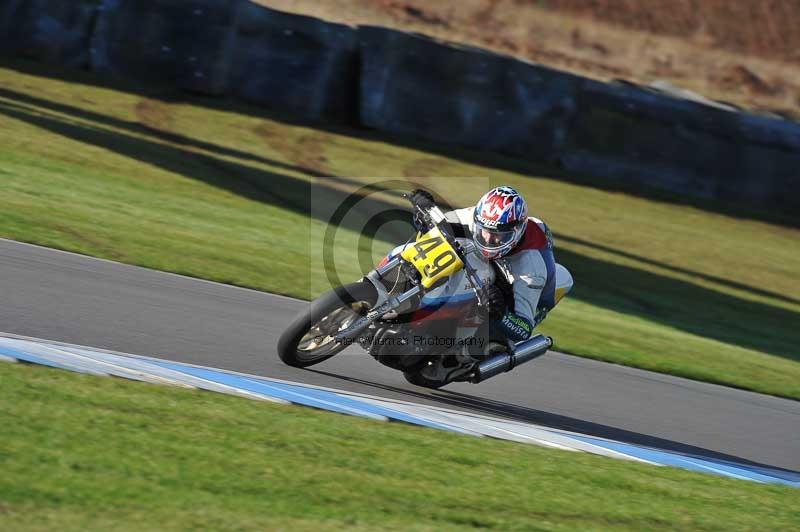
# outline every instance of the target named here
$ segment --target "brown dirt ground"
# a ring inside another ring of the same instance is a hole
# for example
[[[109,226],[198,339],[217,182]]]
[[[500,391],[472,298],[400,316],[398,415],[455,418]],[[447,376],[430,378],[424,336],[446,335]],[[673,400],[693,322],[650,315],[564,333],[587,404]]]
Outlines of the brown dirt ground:
[[[163,102],[151,99],[142,99],[135,107],[135,113],[140,123],[151,129],[169,132],[174,130],[173,125],[173,121],[169,106]]]
[[[317,16],[324,19],[351,24],[374,24],[422,33],[446,40],[477,45],[597,79],[624,79],[645,84],[660,80],[716,100],[732,103],[741,107],[779,113],[796,120],[800,119],[800,0],[454,0],[450,2],[419,0],[254,0],[259,3],[281,10]]]
[[[297,139],[288,139],[280,132],[272,129],[264,122],[254,130],[266,143],[270,147],[282,155],[289,161],[300,169],[312,175],[321,176],[327,176],[332,175],[330,171],[326,166],[327,160],[324,153],[324,147],[329,141],[330,136],[322,132],[312,132]]]

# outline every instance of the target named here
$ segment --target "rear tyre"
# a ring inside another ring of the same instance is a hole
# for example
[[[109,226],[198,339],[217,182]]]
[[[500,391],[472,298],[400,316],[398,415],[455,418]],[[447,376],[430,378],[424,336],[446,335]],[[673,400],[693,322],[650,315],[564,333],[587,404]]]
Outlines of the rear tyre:
[[[277,348],[280,359],[288,365],[302,368],[317,364],[333,356],[345,348],[346,344],[336,342],[334,338],[338,331],[344,329],[375,306],[378,296],[375,288],[368,280],[342,286],[326,293],[310,303],[307,309],[297,316],[281,335]]]
[[[404,372],[404,376],[406,380],[410,383],[414,385],[431,389],[436,389],[440,388],[446,384],[442,381],[432,380],[425,377],[419,372]]]

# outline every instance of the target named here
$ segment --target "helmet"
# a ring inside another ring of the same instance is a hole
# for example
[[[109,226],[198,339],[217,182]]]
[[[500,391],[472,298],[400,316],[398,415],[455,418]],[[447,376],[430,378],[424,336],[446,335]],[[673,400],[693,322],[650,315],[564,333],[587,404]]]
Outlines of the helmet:
[[[506,186],[500,186],[489,191],[479,200],[474,210],[474,223],[473,240],[485,259],[494,259],[502,257],[512,250],[521,239],[524,234],[527,223],[527,204],[520,194],[513,188]]]

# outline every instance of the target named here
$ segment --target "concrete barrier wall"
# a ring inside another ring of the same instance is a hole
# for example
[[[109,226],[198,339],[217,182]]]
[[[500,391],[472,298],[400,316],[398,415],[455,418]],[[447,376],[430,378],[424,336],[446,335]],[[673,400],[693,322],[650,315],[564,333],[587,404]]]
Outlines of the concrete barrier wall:
[[[567,133],[568,123],[574,112],[575,97],[581,81],[579,77],[526,63],[507,57],[468,47],[445,46],[424,37],[376,27],[363,27],[358,29],[361,58],[361,91],[360,120],[366,126],[392,133],[417,136],[432,140],[538,159],[549,159],[560,151]]]
[[[685,194],[796,215],[800,210],[800,124],[726,109],[625,84],[603,83],[474,48],[443,44],[427,37],[371,26],[356,28],[271,10],[244,0],[6,0],[0,6],[0,50],[91,70],[115,77],[158,82],[200,93],[230,96],[304,118],[359,125],[385,132],[559,164],[570,171],[641,183]]]
[[[91,69],[102,74],[145,81],[155,81],[208,94],[222,94],[226,92],[227,72],[237,0],[103,0],[91,39]]]
[[[89,42],[98,8],[103,0],[78,0],[64,1],[42,0],[3,0],[0,4],[0,50],[19,54],[41,60],[77,67],[85,67],[89,61]]]
[[[356,29],[343,25],[324,22],[314,18],[282,13],[248,2],[239,2],[234,30],[235,41],[229,63],[228,89],[230,94],[250,102],[313,119],[326,119],[355,123],[358,110],[358,65]]]
[[[357,52],[356,29],[311,18],[282,13],[242,0],[101,0],[91,39],[90,68],[101,74],[144,81],[156,81],[187,90],[213,95],[229,95],[253,103],[312,119],[355,121],[357,114]]]
[[[734,112],[691,101],[667,97],[639,87],[585,81],[577,99],[575,118],[561,158],[565,168],[590,174],[634,180],[677,192],[756,207],[766,207],[788,213],[797,213],[800,202],[800,124]]]

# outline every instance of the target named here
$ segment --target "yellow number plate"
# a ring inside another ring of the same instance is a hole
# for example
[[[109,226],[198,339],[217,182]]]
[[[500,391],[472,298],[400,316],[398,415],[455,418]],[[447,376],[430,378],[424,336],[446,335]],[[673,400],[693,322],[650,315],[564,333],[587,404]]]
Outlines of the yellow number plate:
[[[407,246],[401,253],[401,257],[414,265],[421,275],[421,283],[424,288],[428,289],[438,281],[452,275],[464,267],[456,252],[443,236],[439,228],[435,228],[430,231],[417,237],[415,243]]]

